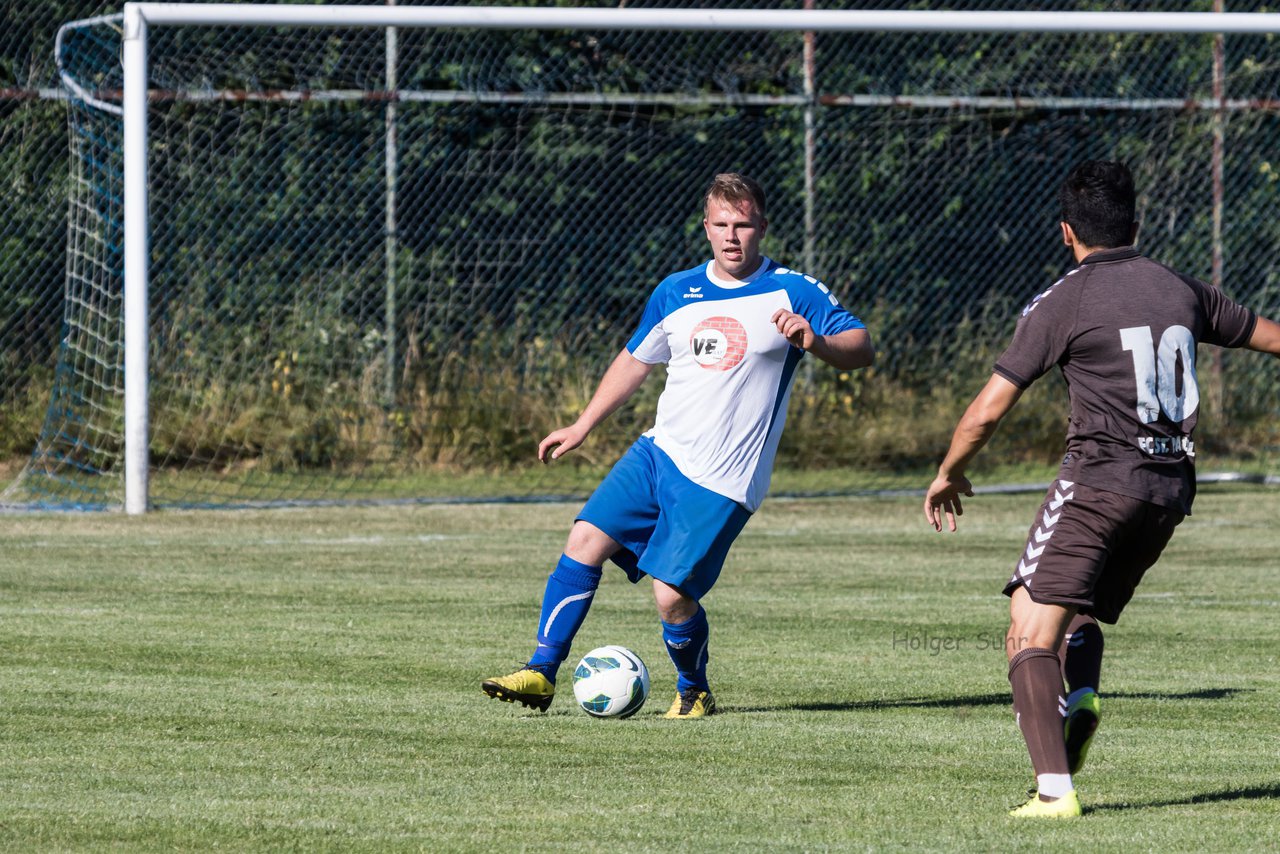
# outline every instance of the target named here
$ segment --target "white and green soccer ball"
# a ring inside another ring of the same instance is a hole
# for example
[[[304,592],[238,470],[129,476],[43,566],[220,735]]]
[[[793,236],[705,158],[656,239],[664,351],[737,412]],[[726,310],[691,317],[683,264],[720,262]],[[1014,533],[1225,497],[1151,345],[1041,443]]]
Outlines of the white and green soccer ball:
[[[638,711],[647,699],[650,687],[649,674],[644,662],[633,652],[621,646],[611,645],[593,649],[584,656],[575,668],[573,676],[573,689],[575,697],[582,709],[592,716],[626,718]]]

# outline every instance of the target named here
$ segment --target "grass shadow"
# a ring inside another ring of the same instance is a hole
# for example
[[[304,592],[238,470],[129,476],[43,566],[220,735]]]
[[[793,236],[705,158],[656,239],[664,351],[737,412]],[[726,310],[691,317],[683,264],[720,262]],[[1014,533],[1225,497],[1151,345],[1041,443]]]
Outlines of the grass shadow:
[[[1109,812],[1211,803],[1240,800],[1260,800],[1280,798],[1280,782],[1264,785],[1189,795],[1185,797],[1146,802],[1122,802],[1098,804],[1086,808],[1086,813]]]
[[[910,698],[854,701],[825,703],[803,703],[767,705],[747,707],[724,707],[725,711],[736,713],[753,713],[787,711],[845,711],[908,708],[949,708],[970,706],[1005,705],[1011,703],[1008,693],[990,694],[939,698]]]
[[[722,706],[722,711],[737,713],[760,713],[786,711],[845,711],[914,708],[957,708],[974,706],[1011,705],[1011,695],[1006,692],[976,695],[931,698],[923,697],[869,700],[856,700],[844,702],[780,704],[752,706]],[[1104,701],[1110,699],[1201,700],[1218,700],[1249,692],[1254,689],[1228,688],[1215,688],[1183,692],[1116,692],[1102,694]]]
[[[1250,693],[1256,689],[1228,688],[1216,688],[1193,691],[1172,693],[1160,692],[1127,692],[1105,693],[1101,695],[1104,700],[1112,698],[1129,699],[1184,700],[1213,700],[1229,698],[1237,694]]]

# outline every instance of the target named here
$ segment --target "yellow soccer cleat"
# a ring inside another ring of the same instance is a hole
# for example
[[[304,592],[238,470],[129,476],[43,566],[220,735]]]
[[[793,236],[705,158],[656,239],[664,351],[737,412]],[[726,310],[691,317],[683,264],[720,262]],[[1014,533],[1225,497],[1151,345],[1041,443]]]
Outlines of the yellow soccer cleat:
[[[664,718],[669,719],[686,719],[706,717],[714,713],[716,709],[714,698],[710,691],[704,691],[696,688],[692,688],[679,693]]]
[[[490,697],[508,702],[519,703],[527,707],[545,711],[551,703],[555,693],[555,685],[541,673],[535,670],[524,668],[506,676],[496,677],[483,681],[481,687],[483,692]]]
[[[1100,698],[1094,691],[1087,691],[1070,703],[1064,723],[1064,737],[1068,760],[1069,770],[1072,775],[1077,774],[1083,765],[1100,720]]]
[[[1068,794],[1053,801],[1048,802],[1040,800],[1038,793],[1033,792],[1030,798],[1025,804],[1010,811],[1009,816],[1019,818],[1079,818],[1082,814],[1082,809],[1076,793],[1073,789]]]

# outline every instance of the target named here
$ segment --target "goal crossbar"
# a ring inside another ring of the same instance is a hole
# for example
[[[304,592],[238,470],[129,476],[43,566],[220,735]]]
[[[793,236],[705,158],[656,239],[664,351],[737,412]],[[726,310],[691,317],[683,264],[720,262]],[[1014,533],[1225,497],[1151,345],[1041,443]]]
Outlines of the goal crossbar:
[[[827,10],[672,9],[504,7],[313,6],[307,5],[142,3],[125,3],[126,16],[132,6],[138,18],[157,25],[210,25],[348,27],[444,27],[506,29],[573,29],[750,31],[761,30],[843,32],[1038,32],[1085,33],[1122,32],[1240,34],[1280,31],[1280,13],[1058,12]]]

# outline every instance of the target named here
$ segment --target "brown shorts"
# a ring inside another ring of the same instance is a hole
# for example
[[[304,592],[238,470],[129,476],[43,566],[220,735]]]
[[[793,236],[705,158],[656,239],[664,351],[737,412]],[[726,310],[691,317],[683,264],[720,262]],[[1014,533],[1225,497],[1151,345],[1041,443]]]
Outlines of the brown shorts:
[[[1013,576],[1003,590],[1009,596],[1020,586],[1025,587],[1035,603],[1071,605],[1103,622],[1115,624],[1147,569],[1155,563],[1185,514],[1178,510],[1060,479],[1051,486],[1033,524]]]

